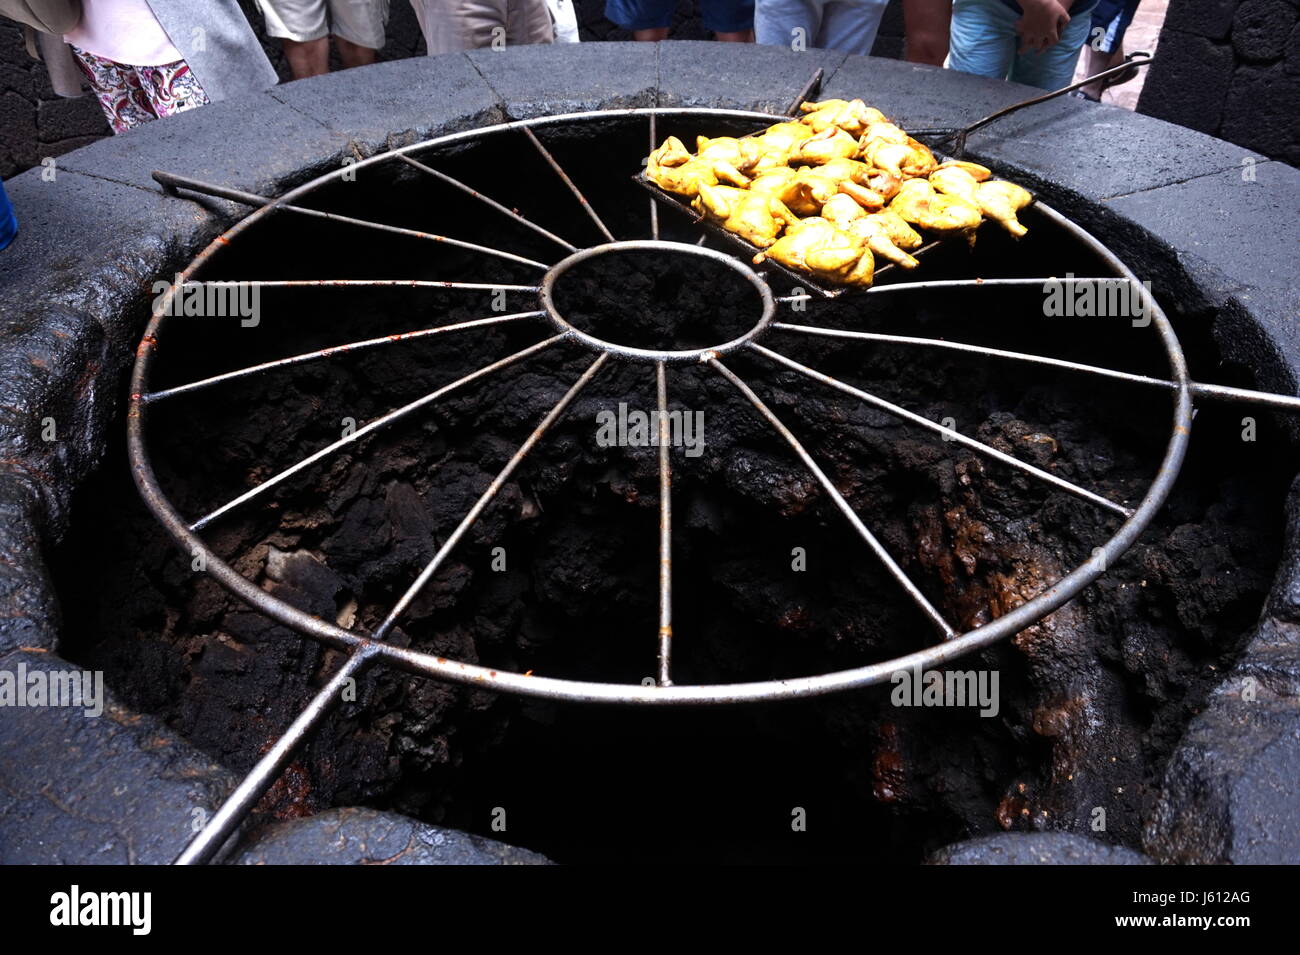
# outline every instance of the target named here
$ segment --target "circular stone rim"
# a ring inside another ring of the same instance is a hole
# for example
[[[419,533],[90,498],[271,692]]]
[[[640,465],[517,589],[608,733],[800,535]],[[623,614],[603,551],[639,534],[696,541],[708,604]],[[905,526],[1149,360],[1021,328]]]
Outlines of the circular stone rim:
[[[540,302],[549,319],[567,338],[579,341],[601,352],[633,361],[651,363],[663,362],[668,363],[701,362],[733,352],[745,346],[767,330],[775,315],[775,301],[770,288],[761,275],[737,256],[690,244],[658,239],[616,241],[586,248],[571,254],[550,268],[543,278],[539,292]],[[748,281],[759,294],[763,311],[757,323],[742,335],[719,345],[692,349],[652,349],[623,345],[600,338],[579,329],[562,316],[553,299],[554,284],[574,266],[591,259],[629,251],[653,251],[696,256],[712,260],[730,268]]]
[[[602,683],[501,671],[375,641],[273,598],[212,551],[180,515],[162,491],[145,448],[144,433],[150,367],[161,328],[178,289],[237,236],[296,199],[355,170],[411,153],[533,127],[580,121],[603,121],[656,116],[703,116],[768,122],[789,120],[787,116],[750,110],[694,107],[642,107],[549,115],[452,133],[375,155],[311,179],[250,213],[211,241],[184,269],[157,303],[135,354],[127,416],[128,450],[134,480],[147,506],[186,553],[204,556],[208,575],[244,602],[294,632],[339,649],[364,653],[404,671],[448,682],[526,696],[576,702],[657,705],[709,705],[799,699],[883,684],[899,671],[941,664],[1004,640],[1058,609],[1108,570],[1133,544],[1165,502],[1183,464],[1192,427],[1191,385],[1185,357],[1171,324],[1153,296],[1111,249],[1041,200],[1034,207],[1087,246],[1118,276],[1133,282],[1164,348],[1174,383],[1172,429],[1158,471],[1131,517],[1088,559],[1035,597],[994,621],[945,642],[878,663],[810,676],[726,684],[658,685]]]

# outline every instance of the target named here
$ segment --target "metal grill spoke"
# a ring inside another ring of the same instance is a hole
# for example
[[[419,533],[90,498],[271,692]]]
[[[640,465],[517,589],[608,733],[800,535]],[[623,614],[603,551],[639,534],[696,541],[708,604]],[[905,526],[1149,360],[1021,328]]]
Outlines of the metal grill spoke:
[[[658,442],[660,513],[659,561],[658,685],[671,686],[672,613],[671,608],[672,576],[671,515],[671,469],[669,453],[669,428],[665,362],[656,363],[656,386],[659,417]]]
[[[1040,287],[1050,282],[1125,282],[1129,280],[1112,276],[1108,277],[1075,277],[1064,279],[1055,277],[1033,278],[998,278],[944,279],[909,282],[899,282],[875,284],[861,294],[875,294],[897,291],[926,291],[953,288],[973,288]],[[777,297],[777,301],[783,303],[816,300],[820,297],[803,293]]]
[[[895,579],[943,636],[946,641],[957,636],[956,632],[904,572],[875,536],[865,525],[824,472],[793,434],[747,384],[716,359],[710,359],[709,363],[737,388],[769,423],[790,445],[837,507]]]
[[[578,251],[577,247],[533,222],[522,215],[443,172],[411,158],[401,153],[395,153],[397,158],[413,167],[426,173],[478,200],[571,252]]]
[[[659,236],[658,203],[652,194],[648,199],[649,204],[651,228],[651,238],[657,240]],[[649,132],[649,149],[652,153],[658,146],[657,125],[657,115],[651,111],[648,118]]]
[[[244,778],[204,827],[186,847],[174,862],[178,865],[201,865],[211,860],[242,821],[281,774],[298,748],[321,722],[341,701],[343,691],[350,681],[359,677],[374,655],[373,650],[364,646],[353,652],[271,748]]]
[[[189,525],[190,531],[197,531],[243,504],[261,495],[290,477],[340,449],[358,441],[363,437],[399,420],[463,386],[539,352],[552,345],[563,340],[564,336],[557,335],[537,343],[458,379],[370,422],[348,435],[332,443],[294,464]]]
[[[501,324],[544,315],[543,310],[486,317],[481,319],[401,333],[339,345],[262,363],[171,388],[140,395],[140,401],[151,403],[181,394],[193,392],[213,385],[323,358],[352,353],[369,348],[425,338],[444,333]]]
[[[505,484],[519,465],[605,363],[609,356],[602,353],[588,368],[545,417],[515,453],[423,570],[419,576],[398,601],[374,633],[374,639],[383,640],[409,605],[427,584],[451,552]]]
[[[521,126],[526,136],[574,196],[605,238],[611,242],[617,241],[590,203],[554,157],[547,149],[529,126]]]
[[[300,206],[239,190],[214,185],[186,177],[155,171],[152,176],[170,189],[182,188],[257,207],[266,207],[271,210],[281,210],[384,232],[438,242],[544,270],[549,267],[543,263],[500,250],[445,236]]]
[[[880,397],[842,382],[835,378],[755,343],[748,346],[754,351],[792,370],[859,399],[890,414],[931,431],[982,454],[1006,464],[1049,484],[1126,518],[1131,517],[1133,510],[1012,456],[976,439],[971,438]]]
[[[810,335],[935,348],[984,356],[1012,360],[1101,376],[1133,384],[1157,387],[1172,391],[1178,390],[1178,382],[1113,369],[1044,356],[938,339],[846,330],[773,322],[772,329]],[[1219,385],[1189,382],[1192,396],[1273,407],[1281,410],[1300,411],[1300,397],[1275,394]]]
[[[189,280],[184,284],[197,286],[266,288],[279,287],[395,287],[454,289],[519,292],[538,292],[538,286],[495,283],[473,283],[450,281],[398,279],[304,279],[300,280],[239,280],[205,281]]]

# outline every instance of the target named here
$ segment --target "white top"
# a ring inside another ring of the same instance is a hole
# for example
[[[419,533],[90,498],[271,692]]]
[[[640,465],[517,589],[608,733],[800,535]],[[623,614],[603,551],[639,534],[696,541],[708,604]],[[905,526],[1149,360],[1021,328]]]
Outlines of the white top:
[[[82,50],[121,64],[136,66],[157,66],[183,59],[182,55],[165,33],[146,0],[83,0],[83,16],[77,27],[64,36],[64,40]]]

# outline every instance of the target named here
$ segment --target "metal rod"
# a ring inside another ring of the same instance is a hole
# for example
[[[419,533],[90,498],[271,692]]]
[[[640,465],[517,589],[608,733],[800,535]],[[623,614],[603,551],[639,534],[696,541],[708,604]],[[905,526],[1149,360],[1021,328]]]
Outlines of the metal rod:
[[[254,487],[189,525],[190,532],[198,531],[235,508],[260,495],[319,460],[373,432],[406,416],[458,388],[541,351],[564,339],[564,335],[556,335],[464,376],[372,421],[353,432],[317,451]]]
[[[494,283],[473,283],[449,281],[397,279],[315,279],[293,280],[203,280],[189,279],[182,284],[201,286],[294,287],[389,287],[446,288],[493,291],[537,292],[540,286]]]
[[[409,605],[427,584],[453,549],[508,480],[518,466],[549,429],[561,416],[580,391],[587,385],[608,359],[608,354],[601,354],[556,404],[523,443],[441,547],[375,631],[372,638],[378,641],[383,640]]]
[[[773,329],[827,337],[846,338],[895,344],[914,345],[1013,360],[1102,376],[1134,384],[1177,390],[1177,382],[1072,361],[945,340],[834,329],[777,322],[772,322]],[[1218,385],[1190,382],[1189,387],[1193,397],[1261,405],[1285,411],[1300,412],[1300,397],[1282,395]]]
[[[271,748],[244,778],[207,823],[175,860],[175,865],[201,865],[210,861],[280,775],[300,745],[341,700],[343,690],[351,680],[358,676],[373,657],[373,652],[364,646],[353,652]]]
[[[391,335],[339,345],[266,362],[155,392],[140,395],[141,402],[153,402],[202,389],[220,383],[339,354],[350,353],[373,347],[414,340],[444,333],[488,326],[546,315],[543,310],[497,316]]]
[[[866,526],[800,442],[747,384],[715,358],[707,361],[738,389],[767,421],[790,445],[848,521],[895,579],[943,636],[946,641],[957,636],[955,631],[904,572],[875,536]]]
[[[652,194],[648,199],[650,212],[651,230],[651,238],[657,240],[659,237],[658,204]],[[649,146],[652,153],[657,147],[657,117],[655,113],[649,113]]]
[[[248,205],[285,210],[309,216],[395,234],[439,242],[444,244],[479,252],[544,270],[548,268],[546,264],[510,253],[442,235],[404,228],[285,203],[280,200],[215,185],[169,173],[154,171],[153,176],[156,180],[172,188],[183,188],[187,190],[211,195]]]
[[[672,588],[671,503],[671,469],[669,451],[669,429],[665,362],[656,363],[656,384],[659,419],[658,445],[660,501],[659,569],[658,685],[671,686],[672,609],[671,592]]]
[[[522,126],[523,131],[539,152],[565,184],[576,198],[603,235],[611,242],[617,241],[583,194],[532,130],[530,126]]]
[[[1030,464],[1022,461],[987,444],[969,437],[877,396],[842,382],[835,378],[755,343],[751,343],[750,348],[773,361],[861,400],[892,415],[936,433],[950,440],[1018,469],[1058,488],[1126,518],[1133,516],[1133,510]]]
[[[1040,286],[1053,281],[1066,282],[1123,282],[1127,284],[1127,279],[1115,277],[1085,277],[1068,279],[1048,278],[1001,278],[983,279],[933,280],[879,284],[865,290],[860,294],[870,294],[890,291],[911,290],[928,290],[948,288],[972,288],[995,287]],[[776,301],[784,303],[812,300],[820,297],[803,294],[778,297]]]
[[[499,202],[479,192],[466,184],[443,172],[400,153],[395,153],[397,158],[413,167],[426,173],[474,198],[561,246],[570,252],[577,251],[577,247],[549,231]]]
[[[1018,111],[1064,95],[1074,90],[1133,68],[1149,65],[1153,59],[1152,55],[1143,51],[1130,54],[1123,63],[1053,91],[1005,107],[963,128],[948,127],[931,129],[915,129],[910,132],[913,137],[940,137],[939,143],[952,142],[954,158],[960,158],[964,154],[966,141],[971,133],[999,119]]]
[[[801,104],[819,93],[824,79],[824,69],[819,67],[812,74],[809,80],[798,93],[785,112],[786,117],[793,117],[799,114]]]

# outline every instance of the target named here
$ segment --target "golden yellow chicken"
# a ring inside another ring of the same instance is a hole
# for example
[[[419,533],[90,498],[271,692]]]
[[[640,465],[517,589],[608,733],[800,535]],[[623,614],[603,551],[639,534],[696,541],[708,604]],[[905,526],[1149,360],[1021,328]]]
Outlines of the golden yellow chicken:
[[[758,265],[768,257],[790,268],[807,272],[835,283],[860,287],[870,287],[874,276],[874,258],[864,241],[836,227],[824,218],[812,216],[788,227],[785,234],[766,250],[757,254],[753,260]]]
[[[869,167],[855,160],[839,158],[818,166],[801,167],[795,174],[796,188],[787,203],[799,215],[817,215],[826,201],[836,194],[843,193],[850,195],[864,208],[877,209],[884,207],[886,199],[862,183],[870,182],[874,171]]]
[[[658,149],[652,151],[647,161],[646,173],[649,178],[663,189],[683,196],[694,197],[702,185],[717,185],[719,181],[736,186],[746,186],[750,179],[725,160],[692,156],[678,138],[670,136]]]
[[[982,221],[980,210],[961,200],[938,193],[927,179],[913,178],[904,182],[888,208],[908,223],[943,236],[964,234],[971,238]]]
[[[994,180],[980,183],[977,188],[977,196],[980,209],[1018,239],[1029,231],[1018,221],[1017,213],[1031,202],[1033,198],[1029,192],[1020,186],[1005,180]]]
[[[694,208],[710,218],[719,221],[724,229],[738,235],[762,249],[773,244],[786,226],[798,223],[798,218],[780,200],[772,196],[727,186],[713,186],[706,184],[701,186],[698,196],[691,202]]]
[[[785,166],[762,171],[755,170],[755,175],[748,187],[751,192],[762,193],[775,197],[787,205],[799,198],[802,193],[802,187],[798,179],[798,170]]]
[[[961,200],[978,209],[980,204],[977,194],[979,183],[967,170],[956,166],[941,166],[929,175],[928,180],[935,189],[944,194]]]
[[[756,158],[744,148],[741,140],[734,137],[721,137],[711,138],[701,135],[697,137],[696,156],[704,159],[725,161],[742,172],[753,166]]]
[[[978,182],[982,182],[990,178],[992,174],[988,168],[976,163],[962,160],[948,160],[935,167],[939,170],[954,168],[963,170]]]
[[[851,223],[846,231],[855,236],[864,239],[873,253],[906,269],[913,269],[919,266],[919,261],[907,251],[922,244],[921,238],[901,217],[887,211],[869,214]]]
[[[759,135],[742,139],[741,143],[747,159],[752,163],[751,171],[757,172],[782,167],[788,164],[790,154],[799,143],[813,136],[815,132],[808,126],[799,122],[786,122],[770,126]]]
[[[898,215],[887,210],[869,214],[846,195],[839,195],[827,201],[821,215],[838,228],[862,240],[875,255],[909,269],[917,267],[920,263],[905,250],[918,248],[922,243],[921,237]]]
[[[871,124],[884,121],[886,117],[878,110],[867,106],[863,100],[855,99],[848,101],[840,99],[832,99],[819,102],[804,102],[799,106],[804,115],[801,120],[817,133],[831,127],[836,127],[856,137],[862,135]]]
[[[837,127],[830,127],[798,143],[790,153],[789,160],[792,164],[821,165],[836,159],[850,159],[856,157],[859,151],[857,140],[852,136]]]
[[[870,125],[859,141],[860,154],[863,159],[899,178],[927,176],[935,169],[937,164],[931,151],[894,124],[882,122]]]

